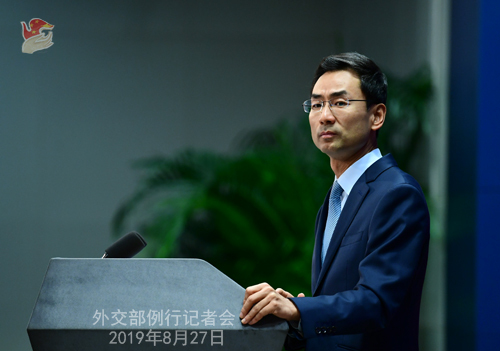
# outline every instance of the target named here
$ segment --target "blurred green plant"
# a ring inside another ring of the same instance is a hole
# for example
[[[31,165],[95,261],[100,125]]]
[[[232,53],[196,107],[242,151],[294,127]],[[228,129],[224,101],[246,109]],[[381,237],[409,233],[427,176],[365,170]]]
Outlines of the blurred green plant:
[[[400,168],[418,178],[423,173],[419,171],[427,157],[419,155],[429,130],[428,121],[429,116],[427,110],[433,93],[431,74],[428,66],[423,66],[406,77],[400,78],[388,74],[388,85],[387,114],[385,123],[378,136],[378,144],[383,153],[391,153],[397,161]],[[418,181],[425,188],[428,180],[422,176]]]
[[[147,255],[157,257],[194,257],[206,260],[244,287],[266,281],[275,287],[282,287],[294,294],[310,291],[310,270],[314,239],[314,225],[316,214],[334,177],[329,165],[329,158],[317,150],[311,140],[306,114],[296,121],[283,121],[273,127],[248,133],[239,145],[237,154],[230,156],[205,151],[187,150],[168,157],[153,157],[136,162],[135,166],[142,174],[139,186],[130,198],[121,205],[113,218],[113,232],[117,235],[131,228],[137,229],[146,237],[149,243]],[[415,155],[415,146],[424,135],[425,107],[431,96],[431,83],[429,71],[424,68],[403,79],[389,77],[388,113],[386,122],[379,136],[379,145],[383,153],[392,152],[402,169],[407,169],[409,162]]]

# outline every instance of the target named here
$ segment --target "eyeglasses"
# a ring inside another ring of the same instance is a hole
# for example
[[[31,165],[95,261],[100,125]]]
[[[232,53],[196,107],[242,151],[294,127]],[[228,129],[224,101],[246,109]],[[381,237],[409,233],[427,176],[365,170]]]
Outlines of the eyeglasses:
[[[329,106],[333,114],[344,111],[349,106],[351,102],[362,101],[366,101],[368,100],[350,99],[337,99],[330,100],[325,101],[315,100],[306,100],[303,104],[304,111],[307,113],[317,113],[322,111],[322,109],[327,101]]]

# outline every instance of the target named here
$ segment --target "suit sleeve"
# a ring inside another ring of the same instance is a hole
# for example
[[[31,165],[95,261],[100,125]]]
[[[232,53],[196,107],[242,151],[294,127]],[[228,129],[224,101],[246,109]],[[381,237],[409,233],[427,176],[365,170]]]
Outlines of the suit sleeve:
[[[365,256],[359,264],[359,281],[353,289],[334,294],[292,299],[301,313],[302,328],[305,339],[318,337],[318,328],[328,326],[328,333],[341,334],[363,333],[383,328],[400,307],[418,287],[418,281],[423,278],[427,256],[429,237],[429,216],[424,197],[420,190],[409,184],[394,186],[383,194],[375,206],[368,224],[368,238]]]

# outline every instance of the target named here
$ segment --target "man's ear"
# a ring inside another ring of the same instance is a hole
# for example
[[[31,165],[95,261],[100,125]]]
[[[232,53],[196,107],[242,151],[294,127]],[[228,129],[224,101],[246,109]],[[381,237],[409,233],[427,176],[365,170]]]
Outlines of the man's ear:
[[[386,107],[384,104],[380,103],[372,107],[373,111],[372,118],[372,125],[371,129],[376,131],[380,129],[384,123],[385,121],[386,111]]]

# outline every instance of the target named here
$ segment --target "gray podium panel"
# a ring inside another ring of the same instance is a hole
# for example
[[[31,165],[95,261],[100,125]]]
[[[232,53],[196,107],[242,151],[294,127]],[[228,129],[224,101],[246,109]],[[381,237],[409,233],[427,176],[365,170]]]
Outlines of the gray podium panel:
[[[287,322],[269,315],[254,326],[242,326],[239,317],[245,290],[240,286],[208,263],[197,259],[66,259],[56,258],[51,260],[28,326],[28,332],[33,351],[86,350],[148,350],[169,349],[192,350],[281,350],[288,328]]]

